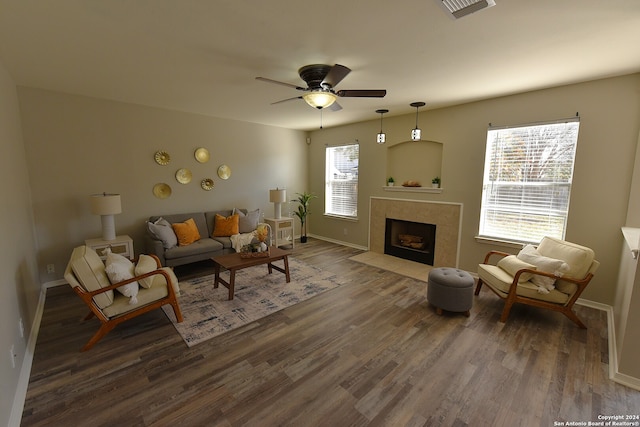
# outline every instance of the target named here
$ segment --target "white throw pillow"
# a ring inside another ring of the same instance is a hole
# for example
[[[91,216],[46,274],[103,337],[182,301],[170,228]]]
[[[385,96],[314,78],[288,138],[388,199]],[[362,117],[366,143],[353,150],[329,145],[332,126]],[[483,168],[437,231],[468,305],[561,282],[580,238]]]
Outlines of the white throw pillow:
[[[535,265],[525,262],[519,259],[514,255],[510,255],[505,257],[498,261],[497,266],[499,267],[512,276],[515,276],[518,271],[523,269],[527,269],[536,270],[537,268]],[[531,273],[524,273],[519,276],[519,283],[528,281],[532,278],[533,274]]]
[[[111,283],[114,284],[135,277],[134,266],[130,260],[121,255],[112,253],[110,250],[107,250],[106,266],[105,271]],[[129,304],[138,304],[137,297],[139,289],[139,283],[136,281],[124,285],[115,289],[123,295],[130,298]]]
[[[161,240],[165,249],[169,249],[174,247],[178,245],[178,240],[176,235],[171,225],[168,221],[161,217],[154,222],[147,222],[147,227],[152,236],[159,240]]]
[[[139,276],[156,270],[158,268],[156,260],[152,257],[148,255],[141,254],[136,265],[134,270],[135,276]],[[138,280],[139,285],[143,287],[149,289],[153,283],[154,276],[150,276],[143,279]]]
[[[535,247],[531,245],[527,245],[521,250],[517,256],[517,258],[525,262],[535,265],[539,271],[541,271],[554,274],[556,277],[560,277],[570,269],[570,266],[562,260],[546,257],[540,254]],[[539,287],[539,292],[543,293],[547,293],[555,288],[556,279],[548,277],[535,275],[530,280]]]

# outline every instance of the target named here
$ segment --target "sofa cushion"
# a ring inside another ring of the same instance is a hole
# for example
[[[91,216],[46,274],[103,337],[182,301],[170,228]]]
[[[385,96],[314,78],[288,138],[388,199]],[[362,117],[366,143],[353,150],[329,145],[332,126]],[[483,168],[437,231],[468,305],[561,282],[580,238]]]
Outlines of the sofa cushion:
[[[111,285],[106,273],[104,264],[100,258],[94,250],[85,246],[81,246],[74,249],[70,262],[72,271],[75,277],[84,289],[88,291],[95,291]],[[94,296],[94,300],[100,309],[104,309],[113,303],[114,297],[113,290]]]
[[[148,289],[144,288],[141,289],[137,297],[138,303],[133,305],[129,304],[129,299],[117,293],[112,304],[103,310],[104,314],[109,318],[126,313],[132,310],[156,301],[168,295],[168,291],[166,286],[156,286]]]
[[[584,278],[589,271],[595,258],[594,252],[592,249],[569,242],[549,237],[544,237],[537,249],[539,253],[545,256],[560,259],[566,262],[569,266],[569,270],[565,273],[565,277],[580,279]]]
[[[162,241],[164,249],[168,249],[177,245],[177,237],[170,223],[165,219],[161,217],[154,222],[147,221],[147,229],[152,236],[156,239]]]
[[[523,261],[519,259],[514,255],[510,255],[505,257],[498,261],[497,266],[505,271],[512,276],[515,276],[518,271],[524,269],[528,269],[535,270],[538,268],[536,266]],[[533,275],[532,273],[524,273],[519,276],[519,282],[525,282],[531,279]]]
[[[200,240],[201,236],[200,235],[197,227],[192,217],[186,221],[179,223],[173,223],[172,227],[177,237],[179,246],[186,246],[191,244],[196,241]]]
[[[245,214],[241,209],[234,208],[233,214],[237,214],[239,217],[239,233],[250,233],[256,230],[260,217],[260,208],[253,211],[249,211]]]
[[[165,271],[169,275],[171,282],[173,288],[176,295],[180,295],[179,281],[173,269],[169,267],[162,267],[161,270]],[[167,285],[164,275],[160,274],[156,274],[151,277],[152,281],[152,285],[149,287],[161,287]]]
[[[478,268],[478,276],[484,282],[501,293],[502,297],[506,297],[514,278],[496,265],[480,264]],[[518,283],[516,290],[517,295],[534,299],[546,301],[559,304],[566,304],[569,299],[569,295],[554,289],[546,293],[540,293],[538,286],[530,281],[526,282]]]
[[[178,246],[165,250],[165,260],[173,259],[191,256],[198,254],[210,253],[223,250],[223,244],[211,238],[203,238],[187,246]]]
[[[138,261],[134,269],[135,276],[139,276],[153,271],[158,268],[157,264],[156,259],[148,255],[142,254],[138,257]],[[153,282],[153,276],[149,277],[138,280],[139,286],[146,288],[150,288]]]
[[[231,249],[232,247],[232,242],[230,237],[212,237],[212,239],[218,242],[222,245],[224,249]]]
[[[233,214],[228,217],[223,217],[222,215],[216,214],[213,235],[213,237],[227,237],[232,235],[239,234],[239,214]]]

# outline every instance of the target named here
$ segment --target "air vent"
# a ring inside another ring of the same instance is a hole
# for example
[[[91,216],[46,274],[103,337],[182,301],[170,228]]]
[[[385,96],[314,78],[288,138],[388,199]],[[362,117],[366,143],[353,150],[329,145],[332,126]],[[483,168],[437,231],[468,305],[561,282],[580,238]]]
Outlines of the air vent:
[[[453,19],[458,19],[483,9],[490,7],[495,6],[495,0],[436,0],[449,15]]]

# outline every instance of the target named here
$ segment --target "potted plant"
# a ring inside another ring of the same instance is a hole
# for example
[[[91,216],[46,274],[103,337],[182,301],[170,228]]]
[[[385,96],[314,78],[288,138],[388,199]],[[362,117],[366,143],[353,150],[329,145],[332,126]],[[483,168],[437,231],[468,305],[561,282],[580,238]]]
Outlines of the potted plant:
[[[306,217],[310,214],[309,210],[309,206],[310,200],[317,197],[311,193],[304,192],[302,193],[295,193],[298,195],[297,199],[291,200],[299,203],[297,211],[294,211],[294,214],[300,219],[301,225],[301,237],[300,239],[301,243],[306,243],[307,239],[306,226]]]
[[[389,177],[387,181],[387,185],[390,186],[394,186],[394,179],[393,177]]]
[[[441,182],[440,177],[436,176],[436,177],[432,179],[432,187],[435,188],[439,188]]]

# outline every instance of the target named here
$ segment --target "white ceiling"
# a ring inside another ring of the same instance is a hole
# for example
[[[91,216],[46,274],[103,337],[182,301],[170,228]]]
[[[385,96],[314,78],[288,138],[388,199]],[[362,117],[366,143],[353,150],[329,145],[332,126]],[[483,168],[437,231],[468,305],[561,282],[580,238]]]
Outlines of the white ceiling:
[[[428,109],[499,96],[640,71],[640,0],[497,0],[495,6],[454,21],[432,0],[325,0],[319,3],[295,0],[0,0],[0,60],[18,85],[33,87],[296,129],[318,129],[321,114],[299,99],[271,106],[276,101],[300,95],[295,89],[254,80],[259,76],[304,86],[296,71],[302,66],[315,63],[342,64],[353,70],[335,89],[387,89],[387,96],[381,99],[340,98],[341,112],[324,111],[324,127],[380,118],[374,110],[386,107],[392,116],[416,111],[408,105],[414,101],[425,101]]]

